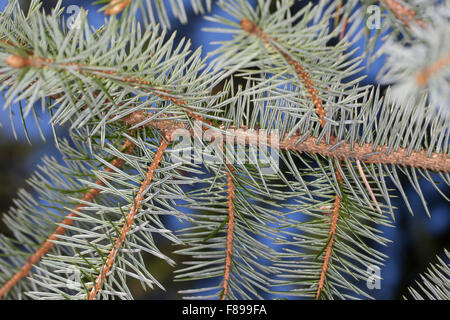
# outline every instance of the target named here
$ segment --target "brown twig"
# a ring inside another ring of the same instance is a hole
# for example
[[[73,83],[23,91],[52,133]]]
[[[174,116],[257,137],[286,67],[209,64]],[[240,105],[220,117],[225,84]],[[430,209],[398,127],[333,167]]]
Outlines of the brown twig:
[[[226,248],[225,267],[223,285],[223,289],[221,297],[221,300],[225,300],[228,292],[229,286],[230,273],[231,265],[231,258],[233,249],[233,245],[234,227],[235,226],[234,219],[234,206],[233,201],[235,197],[235,188],[233,182],[233,178],[230,172],[227,171],[227,182],[228,198],[227,196],[228,210],[227,235],[226,242]],[[229,170],[232,171],[231,165],[228,165]]]
[[[58,240],[59,236],[63,235],[66,231],[68,226],[73,224],[73,218],[78,217],[78,211],[87,205],[84,204],[80,204],[75,206],[72,212],[68,214],[55,230],[41,246],[28,260],[14,276],[0,288],[0,299],[18,283],[23,278],[27,276],[35,264],[39,262],[43,256],[55,246],[54,240]],[[96,196],[100,193],[100,189],[96,188],[92,188],[82,197],[82,201],[87,202],[92,202]],[[133,150],[135,146],[130,140],[126,140],[120,151],[130,154]],[[124,159],[116,159],[111,162],[113,167],[120,168],[124,163]],[[99,179],[95,181],[95,185],[102,186],[106,185]],[[112,172],[115,170],[110,167],[105,168],[105,172]]]
[[[319,141],[316,137],[309,136],[300,143],[296,143],[303,137],[300,135],[293,135],[288,138],[280,140],[278,145],[280,149],[291,150],[341,159],[346,159],[353,158],[362,162],[369,163],[376,163],[406,166],[441,172],[450,172],[450,159],[446,153],[433,153],[429,156],[426,150],[413,151],[409,154],[408,149],[399,147],[390,151],[388,146],[378,146],[374,148],[373,144],[369,143],[352,145],[348,142],[338,141],[334,141],[336,145],[334,148],[323,139]],[[238,130],[231,128],[222,133],[224,142],[228,138],[237,138],[249,145],[253,145],[256,143],[270,143],[271,137],[269,135],[266,141],[262,141],[258,138],[260,134],[258,130],[243,128]],[[175,130],[184,128],[185,124],[172,120],[163,120],[153,119],[142,126],[162,130],[165,135],[170,137]],[[122,119],[128,126],[135,126],[143,122],[151,117],[151,115],[147,115],[142,111],[138,111]]]
[[[123,9],[132,1],[130,0],[112,0],[110,4],[109,5],[107,10],[105,10],[105,15],[116,15],[123,11]]]
[[[365,185],[373,202],[374,202],[377,210],[380,215],[382,215],[382,211],[372,190],[368,181],[366,177],[363,169],[359,160],[357,159],[356,158],[356,163],[358,170]]]
[[[416,77],[416,81],[419,86],[424,86],[428,82],[430,77],[441,70],[449,64],[450,64],[450,53],[449,51],[446,55],[438,60],[433,64],[429,67],[418,73]]]
[[[133,225],[135,216],[140,208],[144,198],[144,194],[152,182],[155,172],[163,158],[163,155],[168,145],[167,140],[162,140],[154,157],[153,163],[148,168],[145,180],[141,184],[140,188],[134,200],[134,204],[127,215],[120,232],[120,236],[116,238],[115,244],[110,252],[106,261],[100,273],[97,277],[94,284],[89,293],[88,297],[89,301],[94,299],[101,288],[107,276],[115,261],[115,259],[119,251],[126,239],[128,233],[131,229]]]
[[[310,77],[309,73],[296,61],[291,58],[286,52],[282,51],[276,46],[274,46],[271,42],[275,42],[275,39],[262,31],[257,25],[248,18],[245,18],[240,21],[241,28],[250,34],[258,35],[268,48],[277,52],[286,60],[288,64],[292,66],[307,90],[315,106],[316,113],[319,117],[321,125],[324,126],[326,122],[324,118],[325,114],[324,109],[322,105],[322,100],[318,96],[318,90],[314,88],[314,84]]]
[[[309,73],[296,61],[288,54],[272,44],[271,41],[275,41],[275,39],[265,33],[255,24],[247,18],[244,18],[240,23],[243,30],[247,31],[249,33],[258,35],[269,48],[279,53],[286,60],[289,65],[291,65],[309,93],[314,104],[316,113],[319,118],[320,124],[322,128],[325,126],[326,122],[325,118],[326,112],[322,104],[322,100],[318,96],[318,90],[314,88],[314,84],[310,77]],[[340,198],[336,193],[329,235],[330,239],[325,250],[325,255],[319,279],[316,296],[316,300],[318,298],[323,287],[328,266],[331,255],[333,242],[340,209]],[[342,178],[339,171],[336,168],[336,175],[340,185],[342,182]]]
[[[368,163],[374,163],[407,166],[411,167],[443,172],[450,172],[450,159],[445,152],[439,153],[432,153],[429,158],[426,150],[412,151],[408,156],[408,148],[399,148],[390,152],[388,146],[377,146],[375,149],[372,144],[368,143],[361,145],[355,144],[352,150],[351,143],[343,142],[331,150],[329,145],[323,140],[319,142],[316,137],[309,137],[302,142],[296,145],[296,142],[301,138],[298,136],[292,136],[289,138],[281,141],[279,145],[281,149],[294,150],[315,154],[319,154],[325,157],[334,157],[347,159],[352,158]]]
[[[51,67],[56,68],[65,69],[69,67],[73,67],[80,73],[102,79],[115,79],[130,85],[153,86],[150,81],[135,77],[123,77],[114,72],[115,71],[98,70],[93,71],[92,68],[97,67],[73,62],[67,63],[62,63],[50,58],[44,58],[33,55],[25,56],[14,54],[6,58],[5,62],[12,68],[25,68],[30,67],[47,69]]]
[[[358,160],[370,163],[397,164],[438,171],[448,172],[450,168],[449,160],[445,153],[433,153],[429,158],[425,151],[413,151],[409,157],[406,149],[401,148],[388,154],[387,147],[379,146],[374,150],[372,144],[355,145],[352,151],[348,143],[343,143],[333,150],[329,150],[329,146],[323,142],[316,143],[315,138],[310,137],[300,144],[295,143],[301,138],[295,135],[290,138],[280,141],[280,148],[308,152],[325,156],[349,158],[353,157]],[[192,109],[188,107],[186,101],[171,96],[170,92],[166,90],[159,90],[153,93],[161,98],[176,104],[184,109],[188,116],[196,120],[206,123],[212,127],[215,127],[213,123],[194,113]],[[166,120],[162,122],[153,121],[144,126],[153,127],[162,130],[169,135],[176,129],[182,127],[180,124],[170,120]],[[243,29],[252,34],[258,34],[264,39],[269,38],[255,24],[248,19],[242,19],[241,24]],[[149,117],[142,111],[138,111],[122,119],[129,125],[132,126],[139,124]],[[321,102],[317,97],[312,95],[313,100],[316,97],[316,110],[322,126],[324,122],[324,111]],[[33,65],[42,66],[44,62],[38,59],[38,61],[31,62],[28,60],[11,62],[20,66],[27,65]],[[138,83],[151,85],[148,81],[136,78],[125,78],[136,84]],[[433,68],[429,70],[434,70],[437,68]],[[253,134],[244,132],[244,134]]]
[[[326,157],[353,158],[368,163],[376,163],[409,166],[429,170],[445,172],[450,172],[450,161],[445,153],[432,153],[429,158],[426,151],[413,151],[409,156],[406,148],[399,148],[388,153],[388,146],[377,146],[375,149],[372,144],[368,143],[362,145],[356,144],[351,148],[350,143],[345,142],[331,150],[329,145],[323,141],[318,141],[313,137],[309,137],[299,144],[296,143],[302,136],[294,135],[289,138],[284,139],[280,141],[279,146],[281,149],[294,150],[316,154],[320,154]],[[163,120],[155,119],[144,124],[143,127],[151,127],[162,131],[169,137],[176,129],[182,128],[186,125],[172,120]],[[208,124],[214,128],[214,124],[200,116],[193,113],[190,108],[186,106],[186,102],[182,100],[170,96],[170,93],[164,94],[159,94],[161,98],[175,103],[186,110],[187,115],[194,119]],[[138,125],[152,116],[142,111],[136,111],[129,115],[120,119],[130,126],[134,126]],[[258,141],[258,132],[253,130],[246,130],[245,128],[241,131],[228,132],[224,135],[244,135],[252,141]]]
[[[59,63],[53,59],[37,57],[31,55],[27,57],[19,55],[10,55],[4,60],[11,68],[25,68],[29,67],[42,68],[47,68],[54,67],[59,68],[74,67],[81,73],[85,75],[95,77],[101,79],[114,79],[134,86],[138,85],[146,87],[151,87],[151,90],[154,95],[162,99],[175,104],[184,109],[187,115],[195,120],[203,122],[211,126],[213,123],[196,114],[194,110],[188,106],[187,102],[172,96],[172,93],[167,90],[154,87],[151,81],[146,80],[136,77],[123,77],[113,71],[97,70],[93,72],[91,68],[95,67],[76,63]]]
[[[333,210],[331,219],[330,228],[328,235],[329,239],[325,251],[324,259],[322,265],[321,272],[319,278],[318,285],[315,298],[318,299],[325,283],[326,274],[328,270],[329,262],[331,257],[333,245],[335,238],[336,231],[340,208],[341,208],[341,200],[337,193],[334,197],[335,198],[333,206]],[[338,183],[342,185],[342,178],[338,170],[336,168],[336,174],[338,181]]]
[[[429,169],[448,172],[450,167],[450,161],[445,154],[437,154],[427,157],[425,152],[414,152],[408,157],[405,149],[400,149],[389,154],[385,152],[387,148],[379,147],[374,151],[371,145],[356,146],[351,151],[348,143],[343,143],[331,151],[328,145],[323,142],[318,143],[312,136],[299,145],[293,142],[300,137],[293,136],[280,142],[281,148],[320,154],[337,158],[354,157],[359,165],[359,159],[366,162],[402,164]],[[135,199],[135,203],[128,214],[120,234],[103,268],[89,294],[89,299],[94,299],[114,263],[115,257],[122,246],[131,227],[135,216],[143,199],[143,194],[150,184],[168,143],[164,139],[155,155],[154,163],[148,168],[147,175]],[[257,34],[270,48],[279,52],[294,69],[312,98],[322,127],[326,124],[324,117],[326,113],[309,74],[298,62],[292,59],[289,55],[270,43],[274,40],[248,19],[242,19],[241,24],[243,29],[251,34]],[[27,275],[32,268],[54,245],[51,241],[56,239],[66,231],[65,226],[70,226],[73,222],[72,218],[78,216],[74,213],[70,213],[50,237],[13,278],[0,289],[0,298],[23,277]],[[234,187],[231,174],[227,171],[228,199],[228,224],[226,258],[222,299],[224,299],[228,291],[228,284],[230,273],[234,224]],[[341,200],[336,193],[329,233],[330,239],[326,249],[316,297],[318,298],[323,287],[328,266],[331,255],[339,214]],[[51,64],[55,64],[54,60],[35,57],[25,57],[17,55],[11,55],[5,60],[13,68],[36,67],[47,67]],[[160,90],[154,94],[185,108],[189,117],[199,121],[213,125],[212,123],[197,115],[188,107],[185,101],[172,97],[168,91]],[[425,84],[430,76],[450,62],[450,54],[417,76],[419,84]],[[404,18],[414,19],[415,11],[396,6],[397,2],[393,0],[383,0],[406,25]],[[165,131],[167,136],[176,128],[180,128],[179,124],[166,119],[166,122],[156,121],[146,124]],[[147,117],[143,112],[137,112],[122,120],[129,125],[140,122]],[[118,14],[130,1],[113,0],[110,6],[114,5],[107,14]],[[150,82],[136,78],[118,78],[122,81],[131,84],[151,85]],[[91,202],[101,190],[93,188],[83,197],[84,201]],[[87,73],[86,66],[71,64],[62,64],[66,66],[73,65],[82,72]],[[115,73],[96,71],[102,74],[119,77]],[[336,175],[338,180],[342,185],[342,177],[336,168]],[[113,166],[119,166],[119,162],[124,160],[118,160],[113,161]],[[84,205],[77,205],[73,211],[81,209]],[[99,179],[95,184],[104,185]],[[371,191],[372,200],[378,205]],[[101,78],[102,76],[95,73],[90,74]],[[106,167],[106,171],[113,170]],[[362,176],[367,188],[366,180]],[[399,154],[404,158],[401,160]]]
[[[391,11],[405,26],[409,27],[411,22],[417,23],[419,26],[423,26],[426,24],[421,20],[415,18],[415,14],[416,14],[415,10],[407,8],[401,4],[396,0],[380,0],[383,4],[391,10]]]

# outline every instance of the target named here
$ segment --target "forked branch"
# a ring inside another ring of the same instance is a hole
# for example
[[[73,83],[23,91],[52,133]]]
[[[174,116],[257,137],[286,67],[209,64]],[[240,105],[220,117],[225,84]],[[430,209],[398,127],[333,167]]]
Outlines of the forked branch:
[[[258,26],[248,18],[245,18],[240,22],[241,28],[250,34],[256,35],[262,40],[269,49],[274,51],[281,55],[286,61],[295,71],[295,73],[303,84],[314,104],[316,113],[319,118],[319,121],[322,128],[327,124],[325,119],[326,113],[322,101],[318,95],[318,91],[307,70],[290,56],[288,53],[280,50],[278,45],[273,45],[276,43],[276,39],[263,32],[259,26]],[[320,274],[316,294],[316,299],[318,299],[323,288],[328,267],[331,256],[337,223],[339,217],[341,198],[335,193],[335,200],[329,234],[329,240],[326,247],[324,259]],[[342,184],[342,177],[339,170],[337,168],[335,171],[338,182],[341,187]],[[331,136],[331,140],[335,140],[335,136]]]
[[[405,147],[390,151],[387,146],[379,146],[375,147],[369,143],[361,145],[355,144],[352,150],[350,143],[339,141],[333,148],[322,140],[318,141],[313,137],[309,137],[299,144],[298,141],[302,138],[296,134],[280,141],[279,146],[282,149],[319,154],[325,157],[332,157],[342,159],[353,158],[368,163],[376,163],[409,166],[429,170],[445,172],[450,172],[450,159],[446,153],[431,153],[429,157],[425,150],[409,152]],[[111,78],[131,84],[149,86],[154,94],[164,100],[172,102],[183,109],[190,118],[206,123],[211,127],[215,127],[213,123],[194,113],[193,109],[187,106],[187,101],[176,98],[167,90],[154,88],[149,81],[137,78],[124,78],[109,72],[89,73],[93,71],[83,65],[76,65],[77,69],[92,76],[103,78]],[[315,105],[321,125],[324,126],[324,110],[320,99],[317,95],[318,93],[306,71],[294,61],[289,60],[304,83]],[[55,63],[53,60],[31,57],[26,57],[10,55],[8,64],[12,67],[18,68],[31,67],[49,67]],[[155,128],[163,131],[166,137],[171,135],[172,131],[183,126],[173,120],[153,120],[142,126]],[[150,116],[141,111],[137,111],[122,119],[127,125],[135,126],[146,120]],[[267,40],[269,36],[264,33],[254,23],[247,19],[242,19],[241,24],[243,29],[252,34],[256,34]],[[244,129],[239,131],[227,132],[226,135],[243,135],[247,137],[252,137],[249,141],[259,141],[254,139],[253,135],[258,136],[258,132]],[[60,65],[61,69],[68,65]]]

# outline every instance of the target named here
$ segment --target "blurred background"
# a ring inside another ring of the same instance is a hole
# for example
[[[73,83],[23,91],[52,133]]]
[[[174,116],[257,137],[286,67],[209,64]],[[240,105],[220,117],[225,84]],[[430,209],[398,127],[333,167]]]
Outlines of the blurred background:
[[[444,248],[449,248],[450,238],[450,211],[448,203],[427,183],[423,184],[424,195],[428,202],[433,219],[428,218],[418,196],[410,185],[405,181],[406,188],[415,216],[410,215],[400,199],[394,199],[393,203],[398,209],[396,215],[395,228],[384,228],[385,236],[394,242],[388,247],[379,249],[390,257],[381,272],[381,289],[369,292],[377,299],[400,299],[417,278],[418,274],[425,271],[429,262],[436,262],[436,255],[442,256]],[[0,216],[9,209],[19,188],[27,188],[26,178],[35,171],[44,155],[60,156],[54,145],[53,135],[50,126],[41,128],[46,141],[42,140],[32,117],[27,118],[28,133],[24,132],[20,114],[9,114],[8,110],[0,109]],[[200,15],[194,14],[189,1],[184,0],[189,22],[184,26],[171,16],[172,30],[177,30],[177,38],[186,37],[192,40],[193,48],[203,46],[203,55],[215,48],[209,42],[223,39],[221,35],[205,32],[200,29],[211,24]],[[185,289],[193,283],[173,282],[173,274],[171,268],[158,260],[149,258],[152,271],[158,280],[163,284],[167,291],[165,292],[158,288],[145,292],[139,283],[130,284],[135,296],[141,299],[179,299],[178,290]],[[98,11],[102,6],[94,5],[92,1],[63,0],[63,6],[77,5],[89,11],[88,18],[93,26],[98,28],[102,25],[105,18],[104,14]],[[368,76],[363,82],[376,84],[374,72],[384,64],[381,56],[370,69],[361,71]],[[163,251],[180,263],[180,257],[170,253],[175,249],[167,244]],[[0,232],[10,235],[10,232],[0,219]],[[57,1],[47,0],[43,2],[48,11]],[[364,38],[355,45],[361,48],[356,54],[362,54],[364,46]],[[7,5],[7,0],[0,0],[0,12]],[[21,4],[25,11],[29,4],[29,0],[22,0]],[[66,135],[66,128],[58,128],[58,135]],[[218,6],[214,5],[212,13],[222,13]],[[43,120],[48,119],[48,112],[40,115]],[[11,119],[15,125],[15,131],[11,126]],[[65,15],[66,19],[72,15],[68,12]],[[0,95],[0,107],[4,104]],[[448,187],[444,192],[450,194]]]

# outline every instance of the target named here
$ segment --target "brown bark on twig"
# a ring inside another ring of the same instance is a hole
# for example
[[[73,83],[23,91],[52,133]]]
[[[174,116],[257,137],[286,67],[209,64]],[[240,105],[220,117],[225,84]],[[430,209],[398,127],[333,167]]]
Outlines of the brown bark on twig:
[[[14,276],[0,288],[0,299],[18,283],[23,278],[27,276],[35,264],[39,262],[43,256],[55,246],[54,240],[58,240],[59,236],[64,234],[69,226],[73,224],[73,218],[78,216],[77,212],[87,205],[80,204],[74,207],[73,212],[69,213],[60,223],[56,229],[41,246],[40,248],[33,253],[28,260]],[[92,188],[83,196],[82,200],[85,202],[92,202],[96,196],[100,193],[100,189],[96,188]],[[121,150],[130,155],[135,146],[131,141],[127,140],[122,147]],[[111,164],[118,169],[124,164],[124,159],[114,159]],[[95,185],[102,186],[106,185],[99,179],[95,181]],[[105,172],[112,172],[115,170],[110,167],[105,168]]]
[[[126,6],[132,1],[130,0],[112,0],[107,10],[105,10],[105,15],[116,15],[123,11]]]
[[[144,193],[146,192],[152,181],[156,170],[158,168],[168,144],[166,140],[162,140],[158,149],[154,157],[153,163],[148,168],[145,180],[141,184],[140,188],[134,200],[134,204],[131,208],[124,222],[120,232],[120,236],[116,238],[115,244],[110,252],[106,261],[95,281],[94,285],[89,292],[88,299],[91,300],[95,299],[97,294],[100,290],[109,272],[114,264],[117,255],[120,249],[123,245],[126,239],[128,233],[131,229],[133,225],[135,216],[139,210],[144,197]]]
[[[416,23],[420,26],[424,26],[425,25],[423,21],[416,18],[415,17],[416,12],[412,9],[410,9],[406,7],[401,4],[396,0],[381,0],[382,3],[389,8],[394,15],[406,26],[409,27],[411,23],[412,22]]]
[[[423,86],[427,84],[431,76],[437,73],[444,68],[449,64],[450,64],[450,52],[448,52],[445,56],[438,60],[429,67],[421,71],[416,77],[416,81],[419,86]]]
[[[231,259],[233,252],[233,245],[234,229],[235,225],[234,220],[234,206],[233,202],[235,197],[235,188],[233,182],[233,178],[230,172],[227,171],[227,187],[228,194],[227,198],[228,210],[227,236],[226,241],[226,248],[225,267],[223,285],[222,284],[223,289],[221,297],[221,300],[225,300],[229,289],[229,285],[231,265]],[[232,170],[232,166],[228,165],[230,171]]]

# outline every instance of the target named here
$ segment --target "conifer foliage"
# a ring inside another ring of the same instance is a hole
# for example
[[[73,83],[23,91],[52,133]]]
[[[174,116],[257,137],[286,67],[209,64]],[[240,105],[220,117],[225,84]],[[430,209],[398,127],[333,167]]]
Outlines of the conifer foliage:
[[[422,188],[424,181],[433,185],[436,191],[449,202],[450,168],[449,132],[450,128],[450,72],[449,5],[447,1],[355,0],[322,0],[307,4],[303,1],[190,0],[194,12],[213,22],[207,32],[230,35],[205,57],[185,39],[177,41],[169,20],[169,12],[183,23],[189,23],[184,1],[113,0],[104,2],[105,24],[99,29],[92,28],[85,10],[78,16],[75,27],[67,27],[61,2],[49,13],[44,13],[40,0],[32,0],[26,15],[15,0],[10,1],[0,16],[0,89],[3,93],[5,110],[34,118],[38,126],[69,126],[70,139],[54,136],[62,161],[47,156],[29,180],[32,192],[20,191],[10,211],[2,216],[14,237],[0,236],[0,299],[134,299],[128,281],[135,278],[146,289],[164,288],[145,258],[148,254],[167,263],[176,281],[185,281],[180,298],[262,299],[271,294],[276,297],[323,299],[349,299],[372,298],[367,280],[380,281],[372,271],[382,268],[388,258],[379,248],[393,244],[381,231],[385,226],[395,227],[396,208],[392,205],[392,197],[401,196],[411,213],[425,211],[430,214]],[[443,247],[443,254],[404,296],[408,298],[449,299],[449,276],[448,253]],[[352,48],[359,39],[369,36],[364,55],[370,63],[383,53],[387,62],[377,73],[385,88],[362,84],[358,72],[364,67]],[[404,177],[412,185],[424,207],[414,207],[404,190]],[[177,246],[170,254],[160,248],[162,238]],[[51,123],[42,123],[37,107],[51,114]],[[221,15],[209,15],[213,5],[221,7]],[[379,12],[379,23],[374,22],[370,12]],[[173,256],[183,256],[182,264],[176,265]],[[383,46],[374,51],[377,39]]]

